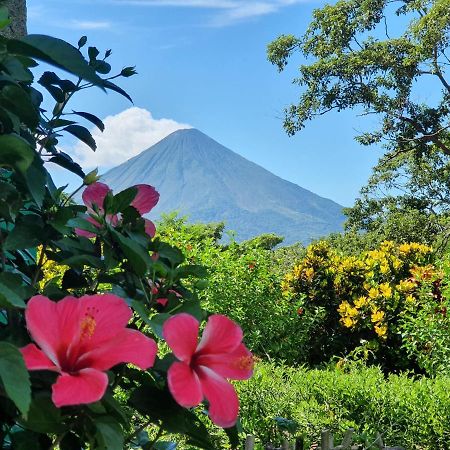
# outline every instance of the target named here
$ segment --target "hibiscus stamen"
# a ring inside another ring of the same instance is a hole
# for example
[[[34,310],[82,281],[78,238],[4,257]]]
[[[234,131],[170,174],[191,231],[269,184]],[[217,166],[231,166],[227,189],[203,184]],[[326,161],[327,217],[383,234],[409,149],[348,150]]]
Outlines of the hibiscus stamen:
[[[253,356],[242,356],[235,361],[235,367],[241,370],[252,370],[254,366],[254,360]]]
[[[91,314],[87,312],[82,320],[80,325],[81,333],[81,339],[90,339],[94,333],[97,324],[95,319]]]

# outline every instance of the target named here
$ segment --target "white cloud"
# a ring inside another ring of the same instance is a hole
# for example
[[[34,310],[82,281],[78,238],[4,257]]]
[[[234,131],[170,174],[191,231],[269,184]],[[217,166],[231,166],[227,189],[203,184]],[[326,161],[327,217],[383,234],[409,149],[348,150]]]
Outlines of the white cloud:
[[[209,25],[214,26],[223,26],[230,25],[245,20],[277,12],[282,8],[300,3],[304,3],[313,0],[112,0],[114,3],[141,6],[198,8],[216,10],[220,10],[212,19]]]
[[[115,115],[109,116],[104,119],[105,129],[103,133],[97,128],[90,130],[97,144],[96,153],[80,142],[67,152],[75,157],[84,169],[90,169],[96,167],[103,169],[113,167],[140,153],[173,132],[179,129],[191,128],[190,125],[179,123],[171,119],[155,119],[148,110],[136,107],[132,107]]]
[[[68,27],[79,30],[89,30],[108,29],[112,26],[111,22],[107,21],[89,21],[75,20],[71,20],[67,25]]]

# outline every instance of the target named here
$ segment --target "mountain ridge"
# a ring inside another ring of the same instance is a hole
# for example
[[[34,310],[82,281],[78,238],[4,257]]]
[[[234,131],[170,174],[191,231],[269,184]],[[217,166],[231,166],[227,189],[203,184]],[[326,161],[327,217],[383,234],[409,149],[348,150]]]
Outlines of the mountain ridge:
[[[238,240],[247,239],[259,234],[273,232],[285,237],[285,244],[290,244],[296,241],[306,243],[315,238],[341,229],[344,218],[342,214],[342,206],[331,200],[319,196],[293,183],[281,178],[262,167],[225,147],[197,129],[192,128],[175,131],[151,147],[102,175],[101,180],[108,184],[116,192],[135,184],[145,183],[155,186],[161,195],[159,203],[151,213],[151,217],[176,210],[189,217],[189,222],[210,222],[225,221],[227,229],[236,231]]]

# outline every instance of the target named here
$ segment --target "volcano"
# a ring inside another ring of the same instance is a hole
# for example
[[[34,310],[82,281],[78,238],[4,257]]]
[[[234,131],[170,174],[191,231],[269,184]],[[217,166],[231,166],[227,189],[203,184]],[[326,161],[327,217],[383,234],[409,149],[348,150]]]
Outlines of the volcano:
[[[100,179],[117,192],[133,185],[142,183],[153,185],[160,193],[160,201],[150,214],[155,219],[159,214],[178,211],[180,215],[186,215],[191,223],[225,222],[226,229],[236,231],[236,240],[242,241],[264,233],[275,233],[284,237],[284,245],[300,242],[305,244],[316,238],[341,230],[344,219],[341,206],[333,201],[319,196],[295,184],[281,178],[230,150],[196,129],[183,129],[174,132],[143,152],[105,173]]]

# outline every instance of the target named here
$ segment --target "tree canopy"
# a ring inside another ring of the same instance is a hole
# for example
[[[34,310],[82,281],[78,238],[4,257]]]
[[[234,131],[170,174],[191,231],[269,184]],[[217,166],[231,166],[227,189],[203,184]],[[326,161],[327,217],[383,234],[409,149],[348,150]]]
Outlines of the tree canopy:
[[[449,116],[450,84],[448,80],[449,58],[450,0],[340,0],[335,4],[315,10],[312,21],[303,36],[283,35],[268,45],[268,59],[282,71],[294,54],[300,53],[307,62],[299,66],[299,76],[293,82],[302,87],[299,99],[285,109],[284,127],[291,136],[304,127],[307,121],[333,110],[339,111],[354,108],[368,115],[374,114],[382,118],[379,129],[366,132],[357,137],[360,143],[367,145],[383,141],[393,154],[411,151],[418,153],[426,151],[432,146],[450,156]],[[425,87],[431,94],[429,104],[424,104],[417,93]]]

